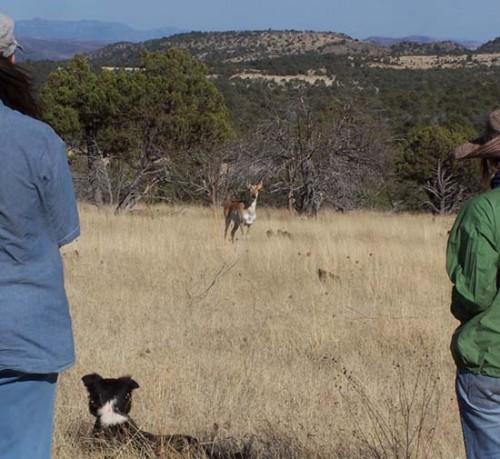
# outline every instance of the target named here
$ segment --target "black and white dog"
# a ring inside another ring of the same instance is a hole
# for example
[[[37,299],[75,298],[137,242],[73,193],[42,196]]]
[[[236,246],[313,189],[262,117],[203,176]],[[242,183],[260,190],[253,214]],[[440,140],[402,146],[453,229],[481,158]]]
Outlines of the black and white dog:
[[[135,448],[148,454],[152,453],[158,457],[164,457],[168,452],[189,453],[190,457],[199,457],[200,453],[204,458],[204,450],[197,439],[191,436],[182,434],[168,435],[157,435],[141,430],[129,415],[132,404],[132,391],[140,387],[138,383],[129,376],[125,376],[117,378],[104,378],[95,372],[81,377],[88,392],[89,408],[90,412],[96,419],[92,432],[94,438],[109,444],[131,444]]]

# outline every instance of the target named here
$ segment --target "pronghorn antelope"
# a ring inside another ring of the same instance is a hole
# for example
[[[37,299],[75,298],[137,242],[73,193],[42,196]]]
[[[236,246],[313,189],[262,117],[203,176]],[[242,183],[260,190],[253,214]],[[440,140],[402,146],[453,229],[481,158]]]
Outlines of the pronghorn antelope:
[[[231,241],[234,242],[234,235],[240,226],[243,235],[243,227],[247,226],[247,236],[251,226],[256,218],[256,205],[259,192],[263,187],[262,180],[258,184],[250,185],[248,186],[249,194],[249,198],[246,200],[233,200],[224,204],[225,228],[224,237],[225,239],[230,225],[233,221],[233,227],[231,231]]]

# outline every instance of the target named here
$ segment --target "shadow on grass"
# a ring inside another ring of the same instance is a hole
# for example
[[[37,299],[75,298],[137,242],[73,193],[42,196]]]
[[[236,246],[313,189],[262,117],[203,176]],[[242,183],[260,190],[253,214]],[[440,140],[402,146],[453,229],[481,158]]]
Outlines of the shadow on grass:
[[[82,422],[67,431],[69,443],[76,445],[79,451],[79,458],[108,459],[223,459],[327,459],[328,456],[319,454],[307,448],[296,439],[290,436],[275,432],[270,427],[258,435],[252,435],[236,437],[230,437],[214,436],[212,432],[199,437],[205,439],[200,442],[203,451],[187,451],[183,453],[172,451],[159,455],[151,450],[142,449],[138,451],[131,443],[111,444],[94,439],[90,435],[91,426],[86,423]]]

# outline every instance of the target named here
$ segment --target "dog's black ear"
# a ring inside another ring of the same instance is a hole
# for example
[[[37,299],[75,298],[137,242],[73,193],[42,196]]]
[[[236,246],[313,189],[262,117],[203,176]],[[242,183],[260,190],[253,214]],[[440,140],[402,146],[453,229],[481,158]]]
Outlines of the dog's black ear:
[[[91,387],[103,379],[100,375],[96,373],[91,373],[93,374],[88,374],[82,377],[81,379],[87,389]]]
[[[131,391],[140,387],[138,383],[133,379],[129,376],[126,376],[119,378],[120,379],[127,384],[128,387]]]

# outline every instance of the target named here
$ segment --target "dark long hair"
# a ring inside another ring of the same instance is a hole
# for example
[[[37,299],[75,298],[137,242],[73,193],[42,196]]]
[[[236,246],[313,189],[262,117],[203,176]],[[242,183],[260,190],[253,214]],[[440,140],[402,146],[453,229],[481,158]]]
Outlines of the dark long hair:
[[[6,58],[0,55],[0,100],[7,106],[24,114],[37,119],[41,119],[41,112],[40,107],[35,95],[33,80],[29,71],[21,66],[12,62]]]

